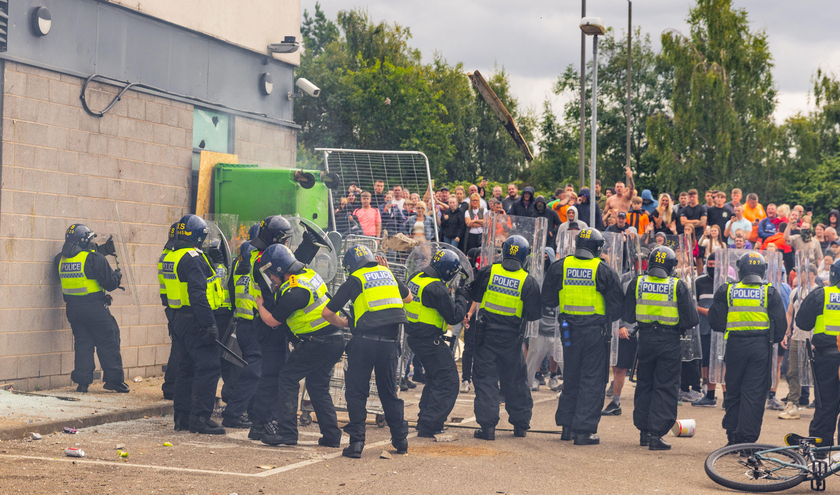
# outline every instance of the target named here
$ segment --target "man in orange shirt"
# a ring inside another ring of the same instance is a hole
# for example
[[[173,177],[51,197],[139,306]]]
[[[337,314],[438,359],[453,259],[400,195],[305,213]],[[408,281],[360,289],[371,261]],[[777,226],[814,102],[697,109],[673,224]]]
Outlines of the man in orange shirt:
[[[761,220],[767,217],[766,213],[762,205],[758,203],[758,196],[754,193],[747,194],[747,200],[743,210],[743,217],[752,223],[752,230],[749,236],[750,242],[754,244],[759,240],[758,235],[758,227]]]
[[[547,206],[553,209],[558,214],[561,223],[568,221],[567,215],[567,211],[570,206],[575,206],[577,203],[577,194],[573,191],[568,191],[568,190],[561,194],[562,198],[551,202]]]

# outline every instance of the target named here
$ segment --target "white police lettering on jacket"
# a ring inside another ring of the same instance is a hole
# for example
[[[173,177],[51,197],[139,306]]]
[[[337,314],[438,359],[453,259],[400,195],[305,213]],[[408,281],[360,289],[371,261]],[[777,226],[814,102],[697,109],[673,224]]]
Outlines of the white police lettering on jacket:
[[[82,262],[69,262],[67,263],[61,263],[61,271],[68,272],[78,272],[82,271]]]
[[[498,286],[514,290],[518,290],[519,288],[520,281],[517,279],[505,277],[498,275],[493,276],[492,284]]]
[[[592,269],[574,268],[566,268],[566,279],[591,280],[592,278]]]
[[[840,303],[840,293],[830,293],[829,299],[829,303]]]
[[[761,299],[761,290],[754,288],[738,288],[733,290],[732,297],[736,299]]]
[[[670,294],[670,285],[668,284],[660,283],[644,282],[641,288],[642,292],[646,293],[659,294]]]

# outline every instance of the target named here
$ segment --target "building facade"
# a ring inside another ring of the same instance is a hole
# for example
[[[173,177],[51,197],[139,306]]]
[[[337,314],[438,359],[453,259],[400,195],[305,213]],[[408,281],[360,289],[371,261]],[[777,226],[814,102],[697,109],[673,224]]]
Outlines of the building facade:
[[[271,55],[266,47],[289,36],[300,39],[300,0],[102,0],[11,0],[0,3],[8,17],[5,39],[0,44],[0,81],[2,85],[2,164],[0,168],[0,384],[12,382],[21,389],[52,388],[69,385],[74,360],[73,340],[52,258],[60,251],[66,227],[79,221],[99,233],[98,243],[119,232],[118,213],[136,283],[137,307],[134,296],[116,290],[111,310],[120,325],[123,361],[127,377],[160,375],[168,357],[170,342],[158,293],[157,260],[170,224],[191,211],[200,150],[238,154],[240,163],[255,163],[265,167],[294,168],[297,126],[293,122],[293,100],[289,99],[300,54]],[[266,95],[265,74],[270,74],[274,89]]]

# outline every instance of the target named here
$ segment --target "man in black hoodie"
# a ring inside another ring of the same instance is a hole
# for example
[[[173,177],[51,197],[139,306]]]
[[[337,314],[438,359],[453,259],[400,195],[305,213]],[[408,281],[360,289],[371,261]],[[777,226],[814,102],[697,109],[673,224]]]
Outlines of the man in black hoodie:
[[[538,196],[535,201],[535,209],[531,216],[536,218],[541,217],[545,217],[547,220],[547,227],[546,246],[556,246],[556,234],[558,226],[561,224],[558,214],[553,209],[547,208],[546,201],[543,196]]]
[[[530,186],[526,186],[519,200],[518,200],[511,205],[507,212],[510,215],[530,217],[535,210],[534,193],[534,188]]]
[[[600,231],[604,231],[605,225],[604,227],[600,206],[596,203],[593,205],[590,198],[591,194],[589,188],[582,188],[578,196],[580,201],[576,206],[578,211],[579,219]],[[591,208],[595,207],[595,221],[594,225],[591,225]]]

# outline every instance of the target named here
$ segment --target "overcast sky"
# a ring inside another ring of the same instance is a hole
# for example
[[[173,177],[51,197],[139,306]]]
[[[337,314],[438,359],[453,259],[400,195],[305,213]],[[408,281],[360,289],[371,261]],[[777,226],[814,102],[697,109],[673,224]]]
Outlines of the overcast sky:
[[[338,11],[361,7],[368,9],[374,21],[384,20],[410,27],[413,37],[409,44],[421,50],[425,61],[430,61],[436,50],[451,62],[463,62],[467,71],[478,70],[485,74],[491,73],[495,63],[509,71],[513,92],[522,104],[541,110],[543,99],[550,97],[556,114],[560,115],[564,98],[551,93],[552,84],[567,65],[580,63],[580,32],[578,26],[581,10],[581,0],[520,0],[516,2],[496,0],[426,0],[422,2],[399,0],[323,0],[321,5],[327,16],[334,20]],[[766,29],[775,66],[774,77],[779,93],[776,115],[777,122],[796,112],[807,110],[811,78],[819,66],[840,74],[840,2],[832,0],[734,0],[735,8],[746,8],[752,29]],[[687,33],[686,17],[693,0],[635,0],[633,4],[633,23],[651,36],[656,51],[660,49],[659,38],[663,30],[674,28]],[[627,32],[627,0],[587,0],[587,15],[600,17],[618,32]],[[314,12],[315,0],[301,0],[301,11]],[[591,44],[587,45],[587,58],[591,57]]]

